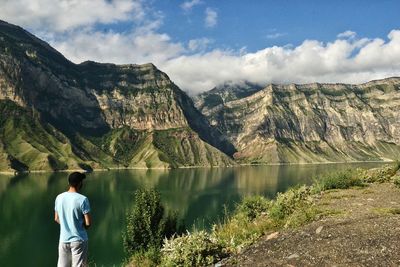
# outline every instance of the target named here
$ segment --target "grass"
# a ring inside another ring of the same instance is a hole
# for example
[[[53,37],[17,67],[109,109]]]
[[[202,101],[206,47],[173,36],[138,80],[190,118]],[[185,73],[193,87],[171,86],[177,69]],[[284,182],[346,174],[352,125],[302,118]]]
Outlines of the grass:
[[[161,265],[170,266],[199,266],[212,264],[219,260],[223,255],[228,255],[238,253],[244,248],[253,243],[264,234],[281,228],[296,227],[313,220],[324,212],[314,207],[312,199],[311,188],[306,186],[293,188],[284,193],[279,194],[276,199],[272,201],[260,196],[246,197],[237,205],[235,211],[230,215],[226,215],[222,222],[214,225],[210,233],[197,232],[171,240],[165,240]],[[209,252],[214,250],[218,252],[214,256]],[[192,239],[200,239],[198,242],[192,242]]]
[[[4,151],[15,160],[27,167],[24,169],[45,170],[62,170],[69,167],[73,168],[77,166],[80,160],[77,156],[73,154],[71,144],[65,136],[49,125],[40,122],[31,111],[17,105],[10,101],[0,100],[0,113],[3,115],[0,119],[0,138],[4,144]],[[14,166],[19,171],[18,167]]]
[[[98,137],[76,134],[65,135],[50,125],[40,120],[34,111],[23,108],[8,100],[0,100],[0,111],[2,115],[0,119],[0,138],[2,145],[0,156],[0,170],[10,170],[15,169],[19,171],[34,170],[41,170],[52,171],[70,169],[78,169],[86,165],[88,169],[99,168],[122,167],[159,168],[173,168],[185,166],[223,166],[232,164],[229,158],[219,151],[201,140],[198,135],[189,128],[184,128],[164,130],[156,130],[152,132],[135,130],[127,127],[111,130],[103,136]]]
[[[170,240],[166,240],[162,249],[163,256],[161,261],[163,266],[207,266],[212,264],[226,256],[226,252],[224,252],[222,245],[218,243],[212,235],[204,231],[197,231],[199,232],[190,233]]]
[[[160,264],[160,259],[161,255],[159,250],[154,248],[150,248],[149,250],[134,253],[129,259],[129,262],[124,266],[131,267],[151,267],[156,266]]]
[[[388,165],[382,168],[374,169],[365,172],[363,179],[365,182],[370,183],[374,183],[379,182],[377,183],[389,182],[392,178],[392,177],[396,175],[397,172],[400,168],[400,162],[396,160],[396,163],[392,166]]]
[[[373,209],[373,211],[379,214],[390,215],[399,215],[400,213],[400,208],[377,208]]]
[[[172,167],[189,166],[198,166],[229,165],[230,161],[227,156],[208,144],[202,141],[198,135],[189,128],[175,128],[177,129],[160,130],[154,131],[153,140],[154,147],[159,151],[161,156],[160,159],[169,163]]]
[[[345,189],[356,186],[360,187],[366,185],[361,177],[363,171],[356,169],[357,170],[349,169],[347,170],[328,174],[323,177],[319,179],[314,179],[314,192],[317,193],[323,191],[335,189]]]
[[[325,216],[344,216],[343,211],[322,209],[316,205],[317,200],[322,192],[334,192],[353,187],[366,186],[370,181],[380,182],[382,178],[390,180],[396,173],[400,166],[396,165],[368,171],[362,170],[350,170],[329,174],[316,180],[312,186],[299,186],[288,190],[284,193],[279,193],[273,201],[260,196],[245,197],[236,206],[232,214],[226,214],[222,222],[215,224],[209,232],[198,231],[170,239],[165,241],[161,253],[161,266],[200,266],[213,264],[221,259],[222,257],[238,253],[251,244],[258,240],[261,236],[281,229],[298,227]],[[400,214],[400,209],[395,208],[375,209],[376,213],[387,214]],[[352,195],[345,194],[341,197],[352,197]],[[369,189],[363,189],[365,193]]]
[[[100,137],[93,137],[89,138],[90,141],[106,153],[111,156],[120,164],[127,167],[131,164],[132,160],[135,156],[141,149],[145,143],[149,133],[146,131],[133,130],[128,127],[122,127],[122,128],[110,130],[108,133]]]
[[[351,195],[353,194],[347,195],[349,194],[345,194],[341,195],[328,195],[327,194],[326,199],[330,200],[337,199],[344,199],[353,198],[357,196],[355,195]]]
[[[339,217],[345,215],[343,214],[347,214],[345,212],[339,209],[330,209],[326,210],[320,211],[320,215],[326,217],[328,216],[333,217]]]
[[[398,175],[397,175],[393,177],[393,183],[394,183],[396,187],[400,188],[400,176]]]

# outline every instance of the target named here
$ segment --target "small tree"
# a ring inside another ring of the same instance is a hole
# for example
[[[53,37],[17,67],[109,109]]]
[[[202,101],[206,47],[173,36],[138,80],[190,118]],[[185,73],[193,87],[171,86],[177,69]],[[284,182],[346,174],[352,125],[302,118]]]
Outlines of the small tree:
[[[146,190],[142,189],[136,191],[134,195],[134,207],[127,213],[126,222],[126,229],[123,234],[123,239],[125,251],[130,255],[134,254],[136,252],[143,252],[151,250],[160,250],[164,237],[169,238],[175,233],[179,234],[183,232],[185,228],[182,224],[178,225],[178,218],[176,214],[164,216],[165,214],[165,209],[161,203],[160,194],[154,190]]]

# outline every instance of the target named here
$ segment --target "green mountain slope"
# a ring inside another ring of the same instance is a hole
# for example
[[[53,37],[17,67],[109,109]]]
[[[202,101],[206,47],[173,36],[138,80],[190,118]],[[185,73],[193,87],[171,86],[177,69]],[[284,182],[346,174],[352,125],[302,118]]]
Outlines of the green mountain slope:
[[[235,164],[230,157],[235,151],[233,145],[216,130],[210,126],[207,120],[194,106],[192,100],[171,81],[168,76],[151,64],[139,65],[126,65],[104,64],[87,61],[78,65],[71,62],[47,44],[19,27],[0,21],[0,99],[2,107],[8,113],[1,113],[0,118],[2,132],[0,146],[0,170],[48,170],[132,167],[159,168],[191,166],[222,166]]]
[[[0,107],[0,137],[2,144],[2,156],[0,156],[0,165],[2,169],[7,171],[14,170],[20,171],[35,170],[41,170],[50,171],[70,169],[80,169],[90,165],[96,168],[96,163],[90,160],[78,157],[73,151],[74,149],[68,138],[49,124],[42,123],[28,110],[15,104],[14,102],[7,100],[0,100]]]

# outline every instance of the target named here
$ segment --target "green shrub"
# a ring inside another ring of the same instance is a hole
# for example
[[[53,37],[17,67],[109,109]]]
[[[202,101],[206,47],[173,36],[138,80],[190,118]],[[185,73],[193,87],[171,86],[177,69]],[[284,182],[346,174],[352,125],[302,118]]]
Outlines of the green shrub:
[[[236,213],[232,216],[226,217],[223,223],[218,224],[214,225],[212,231],[212,235],[218,242],[222,247],[224,247],[227,253],[236,253],[241,251],[245,247],[253,243],[268,230],[273,229],[276,225],[266,216],[257,216],[254,220],[250,221],[244,213]]]
[[[393,182],[396,186],[396,187],[400,188],[400,176],[398,175],[397,175],[393,177]]]
[[[297,209],[285,219],[284,228],[291,227],[298,227],[303,225],[314,220],[319,216],[320,216],[322,212],[312,205],[304,205]]]
[[[142,251],[136,252],[129,258],[129,262],[124,266],[128,267],[152,267],[159,266],[161,257],[161,253],[159,248],[151,248],[146,251]]]
[[[169,238],[176,233],[181,234],[184,230],[184,226],[182,224],[178,224],[178,218],[176,213],[174,214],[165,216],[164,208],[161,202],[159,193],[154,190],[139,190],[135,192],[134,199],[134,205],[131,211],[127,212],[126,225],[126,229],[123,234],[123,238],[124,248],[128,255],[130,256],[136,253],[144,253],[150,250],[156,249],[160,249],[164,238]]]
[[[271,205],[271,201],[270,201],[265,198],[261,196],[249,196],[244,198],[243,198],[241,202],[237,205],[236,212],[239,213],[243,213],[248,220],[253,220],[259,216],[263,214],[266,214]]]
[[[301,187],[289,189],[287,192],[278,194],[276,200],[271,201],[259,196],[248,197],[244,198],[235,211],[233,215],[226,217],[223,223],[215,225],[212,231],[212,235],[225,249],[229,253],[236,253],[241,251],[245,247],[255,242],[261,236],[267,232],[279,228],[283,226],[290,227],[298,226],[312,220],[317,216],[318,212],[312,205],[311,187],[302,186]]]
[[[400,160],[396,160],[395,163],[395,164],[392,169],[393,173],[393,175],[397,173],[400,169]]]
[[[163,227],[163,238],[169,238],[175,235],[180,235],[186,232],[186,227],[184,222],[180,217],[179,219],[179,215],[177,211],[175,211],[171,213],[168,213],[166,217],[163,220],[162,229]]]
[[[276,199],[272,204],[269,211],[268,216],[272,219],[276,221],[284,220],[287,217],[292,214],[295,210],[311,203],[312,199],[311,198],[311,191],[310,187],[304,186],[304,185],[298,188],[290,188],[287,192],[283,193],[279,193]]]
[[[372,169],[365,172],[363,179],[365,182],[370,183],[378,182],[381,183],[385,182],[389,182],[391,178],[395,175],[400,168],[400,161],[395,161],[397,162],[393,165],[387,165],[383,167],[379,168]]]
[[[352,170],[351,169],[347,170],[328,174],[319,179],[314,182],[314,186],[313,191],[316,193],[326,190],[335,189],[346,189],[355,186],[363,186],[363,180],[361,179],[362,173],[358,170]]]
[[[203,266],[210,265],[222,259],[225,255],[222,246],[205,231],[201,231],[181,236],[165,241],[163,248],[161,249],[162,255],[161,266]]]

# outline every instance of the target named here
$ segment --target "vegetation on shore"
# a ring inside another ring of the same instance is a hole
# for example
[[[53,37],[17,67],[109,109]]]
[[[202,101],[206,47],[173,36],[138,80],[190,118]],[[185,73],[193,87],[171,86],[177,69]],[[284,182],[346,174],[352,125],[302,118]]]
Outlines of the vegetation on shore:
[[[165,238],[163,243],[155,253],[156,257],[149,257],[145,254],[141,253],[141,266],[203,266],[213,264],[230,255],[234,255],[254,242],[263,235],[280,229],[297,227],[330,214],[318,207],[315,203],[323,192],[329,190],[344,189],[352,187],[363,187],[371,183],[393,182],[396,186],[400,187],[400,176],[396,174],[400,168],[400,163],[398,162],[393,166],[387,166],[373,170],[353,169],[329,174],[315,180],[311,186],[299,186],[290,189],[284,193],[278,193],[276,200],[269,200],[261,196],[245,197],[236,207],[233,213],[225,216],[222,222],[214,225],[210,231],[196,231],[184,234],[178,234]],[[136,266],[134,257],[127,266]]]
[[[131,210],[127,212],[126,221],[126,229],[123,233],[123,238],[124,248],[130,260],[130,265],[135,266],[143,266],[142,263],[149,263],[146,265],[155,265],[160,263],[160,250],[162,246],[164,238],[170,238],[175,234],[182,234],[184,230],[184,226],[182,221],[178,220],[178,216],[176,212],[172,213],[166,213],[164,207],[161,203],[160,194],[154,190],[137,190],[134,195],[134,204]]]

